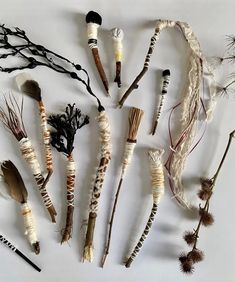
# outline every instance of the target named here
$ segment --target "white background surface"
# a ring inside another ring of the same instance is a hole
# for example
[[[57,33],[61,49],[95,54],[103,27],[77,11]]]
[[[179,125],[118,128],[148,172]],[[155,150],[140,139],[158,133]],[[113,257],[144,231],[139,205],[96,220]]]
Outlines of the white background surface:
[[[234,202],[235,193],[234,184],[234,169],[235,143],[232,147],[217,183],[211,206],[216,222],[211,228],[202,229],[199,246],[205,253],[205,260],[196,266],[196,272],[189,278],[180,272],[177,257],[181,252],[188,249],[182,239],[182,233],[195,227],[198,222],[176,205],[167,186],[165,196],[160,205],[156,222],[140,254],[130,269],[125,269],[122,263],[123,259],[134,245],[143,229],[151,207],[150,187],[148,161],[146,153],[149,147],[163,146],[167,149],[169,142],[166,125],[168,114],[167,110],[179,100],[186,73],[187,59],[187,48],[179,32],[171,30],[163,32],[157,45],[150,70],[141,82],[140,88],[127,100],[126,106],[137,106],[142,108],[145,112],[133,161],[123,185],[115,220],[111,250],[104,269],[99,268],[112,199],[118,182],[119,168],[126,136],[128,107],[118,111],[114,107],[120,94],[112,80],[114,76],[114,66],[112,46],[109,30],[116,26],[123,28],[125,35],[122,94],[141,69],[151,36],[154,30],[154,19],[161,18],[187,21],[191,25],[201,44],[204,55],[223,55],[225,44],[225,35],[234,33],[234,16],[235,2],[231,0],[217,1],[155,0],[137,1],[124,0],[114,1],[78,1],[66,0],[62,1],[43,0],[26,1],[0,0],[0,16],[1,22],[11,26],[17,26],[25,30],[31,39],[83,65],[90,73],[94,90],[106,106],[112,127],[113,155],[103,189],[95,233],[95,259],[93,264],[81,263],[81,258],[85,228],[81,229],[82,221],[87,218],[88,198],[95,166],[97,165],[98,135],[95,119],[96,111],[93,101],[86,93],[83,87],[70,79],[44,68],[36,69],[30,73],[40,83],[48,112],[56,112],[64,108],[65,104],[76,102],[84,113],[90,114],[90,125],[81,129],[77,134],[74,153],[78,168],[76,191],[76,205],[74,221],[73,237],[69,244],[60,245],[60,230],[65,220],[65,158],[54,150],[54,160],[55,172],[48,186],[58,212],[57,225],[51,225],[27,166],[22,160],[15,139],[1,127],[0,132],[0,160],[10,159],[17,165],[25,180],[36,219],[41,246],[41,254],[37,257],[32,253],[23,234],[22,221],[17,203],[0,198],[0,230],[27,255],[42,268],[42,272],[38,273],[3,246],[0,246],[0,282],[48,281],[52,282],[77,281],[112,281],[159,282],[182,281],[234,282],[234,255],[235,251],[233,215],[235,211]],[[234,115],[235,97],[219,101],[213,122],[209,124],[205,138],[189,158],[185,174],[185,184],[195,195],[198,188],[197,178],[203,176],[212,176],[222,155],[230,131],[235,128]],[[87,46],[84,16],[91,9],[98,11],[104,17],[99,42],[101,57],[110,82],[112,99],[106,98]],[[157,70],[170,67],[172,75],[169,95],[166,102],[157,135],[153,138],[148,133],[150,129],[153,107],[158,89],[159,76]],[[32,139],[38,153],[42,151],[42,141],[37,136],[38,125],[37,108],[34,102],[27,98],[25,102],[25,122],[28,134]],[[14,80],[15,73],[10,75],[0,73],[1,93],[7,93],[12,90],[17,92]],[[220,80],[228,74],[226,70]]]

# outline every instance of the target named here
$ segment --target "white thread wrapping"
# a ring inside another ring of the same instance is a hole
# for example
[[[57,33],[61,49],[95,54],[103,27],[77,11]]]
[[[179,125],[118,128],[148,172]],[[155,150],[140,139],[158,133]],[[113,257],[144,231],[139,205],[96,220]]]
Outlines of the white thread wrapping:
[[[103,165],[100,164],[96,173],[93,189],[92,188],[91,200],[89,208],[89,212],[97,213],[98,211],[98,204],[103,184],[105,175],[109,160],[111,159],[111,152],[112,148],[111,139],[111,132],[109,123],[108,118],[105,112],[106,111],[101,111],[98,116],[97,119],[100,130],[101,153],[100,159],[102,160],[102,159],[106,160]]]
[[[96,39],[97,41],[98,35],[98,31],[99,25],[95,23],[87,23],[87,32],[88,40],[91,39]]]
[[[28,204],[26,203],[25,203],[21,205],[21,212],[23,217],[25,230],[25,234],[27,237],[31,245],[32,245],[38,242],[35,225],[32,215],[32,212]]]
[[[121,171],[122,178],[123,178],[132,159],[132,158],[136,144],[137,143],[129,142],[127,141],[125,145],[124,154],[122,164],[122,173]]]
[[[145,60],[144,67],[148,68],[153,51],[157,40],[162,29],[169,27],[178,27],[183,34],[189,45],[190,50],[191,50],[189,62],[188,85],[183,95],[183,100],[181,114],[181,123],[180,134],[172,144],[177,144],[183,133],[184,139],[176,149],[172,156],[169,169],[171,177],[172,190],[175,196],[182,206],[189,208],[190,206],[185,196],[185,190],[182,181],[182,175],[188,155],[190,151],[196,132],[196,122],[198,118],[200,109],[200,85],[202,78],[202,63],[203,59],[199,43],[191,28],[187,23],[181,22],[177,22],[166,20],[157,20],[156,25],[155,32],[151,39],[150,47]]]
[[[170,79],[170,75],[166,75],[162,77],[162,94],[166,94],[168,89]]]
[[[124,37],[124,33],[122,29],[118,28],[115,28],[111,30],[113,42],[115,56],[115,60],[118,62],[122,61],[123,55],[123,46],[122,42]]]
[[[150,150],[149,153],[150,168],[151,174],[152,191],[153,197],[153,202],[158,205],[161,199],[164,194],[165,187],[164,182],[164,177],[163,164],[161,158],[164,152],[164,150],[157,149],[159,150]]]
[[[50,198],[47,192],[46,187],[43,187],[44,182],[44,178],[43,178],[38,160],[37,160],[35,152],[29,139],[27,138],[22,138],[19,142],[21,152],[23,157],[29,165],[31,169],[38,186],[40,193],[43,199],[44,205],[48,208],[52,206],[52,203]]]
[[[19,141],[20,149],[24,158],[30,166],[30,167],[32,171],[35,176],[41,173],[41,171],[39,163],[36,157],[36,155],[31,143],[29,139],[27,138],[23,138]]]
[[[68,176],[67,185],[67,206],[71,206],[74,207],[74,192],[75,176],[76,168],[75,161],[73,160],[68,160],[67,165],[67,178]]]

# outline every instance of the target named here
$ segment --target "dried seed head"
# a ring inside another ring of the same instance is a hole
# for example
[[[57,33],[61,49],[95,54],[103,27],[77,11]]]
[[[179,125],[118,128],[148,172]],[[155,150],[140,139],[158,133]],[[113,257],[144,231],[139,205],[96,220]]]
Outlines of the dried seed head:
[[[184,263],[188,258],[186,253],[181,253],[179,257],[180,258],[178,258],[181,263]]]
[[[204,201],[208,200],[212,193],[212,191],[205,189],[201,189],[200,191],[199,189],[198,196],[199,198]]]
[[[186,231],[183,237],[186,242],[188,245],[192,245],[194,244],[196,240],[196,236],[194,232],[188,231]]]
[[[201,217],[201,221],[204,226],[209,226],[213,224],[214,222],[214,218],[212,214],[207,211],[206,211],[202,209],[201,210],[200,208],[199,213]]]
[[[213,182],[213,180],[208,178],[201,178],[200,180],[201,184],[201,188],[204,190],[210,190],[212,186]]]
[[[187,274],[192,274],[194,270],[193,264],[193,260],[188,257],[187,258],[184,262],[181,262],[180,268],[181,266],[181,271]]]
[[[187,257],[191,259],[192,259],[193,263],[197,263],[203,260],[204,259],[204,255],[202,251],[198,249],[194,248],[193,250],[188,253]]]

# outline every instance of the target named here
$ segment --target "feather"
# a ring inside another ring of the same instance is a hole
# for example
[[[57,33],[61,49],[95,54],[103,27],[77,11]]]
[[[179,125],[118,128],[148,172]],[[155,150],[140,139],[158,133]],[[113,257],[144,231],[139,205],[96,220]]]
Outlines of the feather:
[[[8,191],[7,185],[5,181],[3,176],[0,174],[0,195],[4,198],[6,199],[10,199],[11,198]]]
[[[16,76],[16,83],[20,91],[24,92],[25,93],[32,98],[39,102],[42,100],[41,97],[41,90],[37,81],[33,80],[33,78],[27,73],[22,73]]]
[[[26,203],[27,201],[28,194],[26,189],[22,178],[19,172],[13,163],[9,160],[8,161],[4,161],[1,165],[2,173],[3,173],[5,182],[8,184],[9,193],[12,198],[16,201],[20,203]]]

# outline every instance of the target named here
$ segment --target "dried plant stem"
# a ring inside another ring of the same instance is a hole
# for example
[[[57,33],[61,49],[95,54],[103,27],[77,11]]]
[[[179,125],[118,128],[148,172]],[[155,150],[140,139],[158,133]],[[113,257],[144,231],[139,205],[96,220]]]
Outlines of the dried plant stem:
[[[71,155],[67,157],[67,163],[68,161],[67,168],[67,210],[66,225],[64,229],[62,237],[61,244],[68,241],[72,236],[73,217],[74,209],[74,198],[75,178],[75,163],[72,155]]]
[[[181,267],[182,271],[188,273],[192,273],[193,269],[193,264],[202,260],[203,258],[203,253],[197,247],[199,236],[200,229],[202,225],[207,226],[211,225],[214,221],[213,217],[211,213],[209,213],[209,208],[210,202],[216,182],[216,181],[221,170],[227,155],[232,142],[232,139],[235,138],[235,130],[229,134],[229,139],[227,144],[223,155],[219,165],[213,177],[209,179],[202,179],[201,184],[202,182],[202,187],[198,194],[200,199],[205,200],[203,207],[199,204],[199,212],[200,218],[197,227],[191,232],[186,232],[184,238],[187,244],[192,245],[192,249],[187,255],[183,255],[179,258],[181,263]]]
[[[123,180],[123,177],[121,177],[119,181],[118,187],[115,196],[115,198],[111,215],[111,218],[110,218],[108,235],[104,252],[101,263],[101,267],[104,267],[105,262],[107,257],[109,253],[110,243],[111,243],[112,229],[113,225],[114,217],[116,210],[118,199],[122,184]]]
[[[138,89],[139,85],[138,84],[139,82],[148,70],[148,67],[146,66],[144,66],[142,70],[139,74],[135,79],[128,89],[124,94],[120,100],[118,104],[120,108],[122,108],[124,103],[125,103],[126,100],[133,90]]]
[[[105,263],[108,253],[109,255],[109,251],[111,240],[113,223],[116,209],[121,187],[123,182],[124,176],[131,161],[136,144],[137,140],[137,135],[141,120],[143,115],[143,111],[141,109],[135,108],[134,107],[130,109],[129,116],[129,130],[123,159],[122,164],[121,174],[118,187],[115,196],[114,204],[113,205],[110,220],[108,226],[108,233],[105,246],[104,252],[101,263],[101,267],[103,267]]]
[[[233,138],[235,138],[235,130],[229,134],[229,139],[226,147],[222,158],[218,167],[213,177],[210,179],[212,183],[210,190],[211,193],[210,194],[203,207],[204,208],[200,208],[202,212],[210,210],[209,209],[209,202],[213,193],[212,192],[215,186],[217,178],[220,172],[230,148],[232,141]],[[193,248],[194,250],[197,246],[198,236],[202,222],[202,217],[201,217],[198,224],[197,228],[195,230],[195,242],[193,246]]]
[[[107,96],[110,96],[109,91],[109,87],[107,78],[104,70],[100,59],[99,52],[98,48],[92,48],[92,52],[95,63],[101,79],[103,84],[106,91]]]

